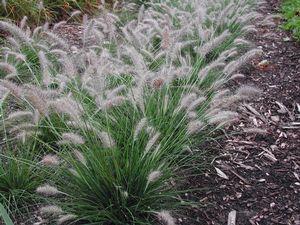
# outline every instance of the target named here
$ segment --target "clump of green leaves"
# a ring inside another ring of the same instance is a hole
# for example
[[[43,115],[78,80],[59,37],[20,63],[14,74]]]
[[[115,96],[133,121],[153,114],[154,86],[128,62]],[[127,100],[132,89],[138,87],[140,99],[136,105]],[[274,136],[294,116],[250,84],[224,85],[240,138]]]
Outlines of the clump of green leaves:
[[[283,26],[285,29],[291,31],[296,39],[300,41],[300,0],[285,0],[282,6],[282,11],[283,15],[286,20],[285,24]]]

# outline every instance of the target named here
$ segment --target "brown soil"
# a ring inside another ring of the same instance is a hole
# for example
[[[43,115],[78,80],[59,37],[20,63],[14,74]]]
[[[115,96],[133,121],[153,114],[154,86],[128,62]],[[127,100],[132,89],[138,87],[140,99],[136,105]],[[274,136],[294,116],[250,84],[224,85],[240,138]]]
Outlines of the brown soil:
[[[257,24],[258,34],[249,38],[254,44],[264,50],[264,56],[254,61],[241,71],[246,77],[240,84],[251,84],[261,89],[263,93],[261,97],[251,104],[246,104],[240,109],[244,115],[240,122],[231,128],[235,131],[239,131],[246,127],[256,127],[266,130],[266,134],[242,134],[231,136],[220,142],[215,148],[219,157],[213,161],[213,166],[219,169],[227,175],[228,179],[218,176],[216,170],[212,169],[204,175],[190,181],[191,185],[207,189],[197,196],[205,207],[200,209],[195,209],[186,216],[181,216],[180,221],[187,225],[205,224],[256,225],[282,224],[289,225],[300,225],[300,116],[300,44],[292,40],[291,35],[276,26],[261,26],[258,20]],[[276,0],[267,0],[266,7],[258,10],[264,15],[278,13],[280,2]],[[228,223],[228,215],[233,210],[237,211],[236,222]],[[279,25],[282,21],[274,20]]]

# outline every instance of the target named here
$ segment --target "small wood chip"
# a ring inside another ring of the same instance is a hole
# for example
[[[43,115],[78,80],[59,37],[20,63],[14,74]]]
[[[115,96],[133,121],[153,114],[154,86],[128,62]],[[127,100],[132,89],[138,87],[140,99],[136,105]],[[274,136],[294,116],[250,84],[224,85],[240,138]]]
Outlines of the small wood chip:
[[[236,225],[236,219],[237,211],[236,210],[232,210],[229,214],[228,216],[228,220],[227,225]]]

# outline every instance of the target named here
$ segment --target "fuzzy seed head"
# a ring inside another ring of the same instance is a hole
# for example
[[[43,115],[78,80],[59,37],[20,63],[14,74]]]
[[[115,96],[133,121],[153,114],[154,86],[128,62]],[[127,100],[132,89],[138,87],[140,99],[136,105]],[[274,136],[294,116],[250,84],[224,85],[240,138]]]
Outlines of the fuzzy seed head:
[[[249,98],[250,99],[255,97],[261,93],[262,92],[258,89],[254,87],[248,86],[244,86],[240,87],[237,91],[237,96],[238,96],[245,99]]]
[[[51,216],[57,216],[63,213],[63,210],[59,207],[55,205],[48,205],[50,206],[45,206],[40,208],[40,211],[42,215]]]
[[[210,118],[209,119],[209,123],[212,124],[224,124],[237,119],[239,115],[238,113],[230,111],[222,111],[218,113]]]
[[[68,133],[63,133],[62,136],[62,141],[60,141],[57,143],[62,145],[65,144],[69,144],[80,145],[85,143],[85,142],[82,136],[79,135],[75,133],[67,132]]]
[[[25,117],[25,119],[27,118],[31,118],[33,115],[33,113],[29,111],[18,111],[10,113],[6,119],[8,121],[17,121],[24,120]]]
[[[66,224],[70,221],[72,221],[76,219],[77,217],[76,215],[70,214],[65,214],[67,215],[62,215],[58,218],[57,223],[57,225],[61,225]]]
[[[136,126],[134,133],[134,139],[136,140],[137,137],[141,132],[147,124],[147,118],[142,118],[138,123]]]
[[[44,156],[40,162],[44,165],[47,166],[58,166],[60,163],[59,157],[55,155],[49,154],[45,156]]]
[[[203,129],[204,127],[204,123],[198,120],[193,120],[195,121],[191,121],[188,125],[188,128],[187,129],[188,135],[193,135],[197,133]]]
[[[80,151],[76,150],[74,150],[74,154],[75,156],[78,160],[80,162],[86,166],[87,164],[86,158],[84,156]]]
[[[175,220],[176,219],[172,217],[169,211],[164,210],[162,211],[157,213],[157,217],[163,221],[166,225],[174,225],[176,224]]]
[[[102,143],[104,148],[113,148],[115,146],[115,142],[114,141],[110,135],[109,133],[105,132],[100,132],[98,135]]]
[[[152,172],[148,175],[148,183],[154,182],[158,180],[162,175],[161,171],[157,170]]]
[[[156,143],[158,140],[160,136],[160,132],[156,132],[149,140],[145,148],[145,153],[148,153],[151,149]]]
[[[49,196],[54,196],[60,193],[58,189],[55,187],[51,186],[47,184],[46,184],[42,186],[39,186],[36,190],[37,193],[42,195]]]

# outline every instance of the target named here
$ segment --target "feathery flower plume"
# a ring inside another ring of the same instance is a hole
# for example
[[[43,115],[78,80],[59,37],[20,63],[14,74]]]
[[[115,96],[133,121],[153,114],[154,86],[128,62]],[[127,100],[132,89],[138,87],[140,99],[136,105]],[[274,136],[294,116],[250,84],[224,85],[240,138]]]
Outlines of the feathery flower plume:
[[[187,109],[188,112],[192,111],[198,108],[206,99],[206,98],[202,96],[198,98],[189,105]]]
[[[17,76],[17,72],[16,68],[12,65],[8,63],[2,62],[0,62],[0,69],[4,71],[4,72],[8,74],[6,77],[7,78],[9,78]]]
[[[49,86],[52,82],[51,76],[48,66],[48,61],[44,52],[42,51],[41,50],[38,54],[39,59],[40,63],[41,71],[43,79],[43,83],[47,86]]]
[[[110,135],[109,133],[105,132],[100,132],[98,135],[98,136],[100,139],[103,145],[103,147],[108,148],[113,148],[115,146],[115,142],[114,141]]]
[[[261,92],[260,90],[254,87],[248,86],[243,86],[239,87],[236,93],[237,96],[241,98],[246,99],[252,98],[258,96]]]
[[[35,128],[35,125],[30,123],[20,123],[22,124],[17,124],[13,127],[9,129],[9,130],[10,133],[14,133],[20,131],[25,130],[27,131],[32,129]]]
[[[210,124],[224,124],[232,121],[237,119],[239,115],[238,113],[230,111],[222,111],[218,113],[209,118],[209,120],[208,120]]]
[[[195,93],[189,93],[184,96],[182,98],[180,102],[180,108],[187,109],[192,103],[193,102],[197,99],[197,94]]]
[[[77,11],[73,11],[70,16],[70,19],[83,13],[79,10],[75,10]]]
[[[80,151],[76,150],[74,150],[74,154],[75,156],[78,160],[80,162],[84,165],[86,166],[87,164],[86,158],[84,156]]]
[[[84,27],[83,34],[83,45],[86,46],[86,44],[90,41],[92,30],[93,32],[94,26],[94,20],[89,20],[91,21],[86,21],[83,26]]]
[[[16,121],[23,120],[25,118],[31,118],[33,115],[33,113],[29,111],[15,111],[17,112],[13,112],[8,115],[6,119],[8,121]]]
[[[15,137],[16,139],[21,141],[24,145],[25,143],[27,138],[29,138],[40,134],[40,132],[32,131],[27,131],[23,130],[19,132]]]
[[[250,33],[257,33],[257,30],[254,25],[246,25],[248,26],[243,26],[241,30],[241,32],[243,32],[247,34]]]
[[[143,4],[140,8],[138,14],[138,20],[137,18],[138,23],[141,23],[143,19],[145,11],[145,5]]]
[[[63,213],[63,210],[59,207],[55,205],[48,205],[50,206],[45,206],[40,208],[40,211],[42,215],[53,216],[57,216]]]
[[[160,136],[160,132],[156,132],[149,140],[145,148],[145,154],[147,154],[155,144],[158,140]]]
[[[21,46],[20,45],[16,39],[12,37],[7,37],[6,39],[11,46],[9,47],[12,47],[13,50],[20,50]]]
[[[57,35],[53,33],[48,31],[44,31],[43,34],[47,36],[45,37],[48,37],[49,41],[51,41],[51,42],[56,44],[57,46],[62,48],[62,49],[67,51],[69,48],[68,44],[64,41],[66,40],[64,40]]]
[[[117,87],[112,90],[109,91],[106,96],[107,96],[107,99],[110,99],[116,97],[123,91],[126,89],[126,85],[121,85]]]
[[[51,53],[57,54],[60,57],[59,60],[60,61],[63,68],[63,75],[65,75],[69,78],[74,78],[75,74],[76,76],[77,71],[75,66],[67,52],[64,51],[60,49],[53,49],[55,50],[51,50]]]
[[[208,53],[217,47],[223,42],[231,35],[229,31],[227,30],[225,30],[222,34],[214,38],[197,49],[197,52],[203,57],[205,57],[207,54]]]
[[[147,118],[142,118],[138,123],[135,128],[134,133],[134,140],[136,140],[138,135],[139,135],[144,128],[147,124]]]
[[[45,155],[40,162],[41,163],[46,166],[58,166],[60,163],[59,157],[55,155],[49,154],[47,155]]]
[[[42,186],[39,186],[36,190],[37,193],[42,195],[49,196],[53,196],[57,195],[61,193],[56,187],[51,186],[47,184],[46,184]]]
[[[71,127],[85,130],[89,131],[98,132],[98,130],[93,126],[92,125],[85,122],[81,120],[71,120],[67,122],[67,125]]]
[[[0,21],[0,30],[3,30],[8,32],[15,36],[17,38],[21,41],[26,43],[30,43],[31,41],[31,39],[27,36],[25,32],[23,31],[17,26],[15,24],[3,21]]]
[[[28,101],[41,115],[46,116],[48,115],[48,106],[47,101],[45,101],[44,97],[41,91],[41,90],[36,87],[32,86],[29,86],[31,87],[25,89],[25,94],[24,92],[25,97]]]
[[[20,29],[24,30],[23,29],[25,28],[27,20],[28,19],[27,16],[24,16],[20,23]]]
[[[189,121],[187,131],[189,135],[193,135],[198,133],[198,132],[204,128],[204,123],[198,120],[195,120],[190,122]]]
[[[9,90],[12,95],[18,98],[21,98],[23,94],[23,90],[21,86],[19,86],[12,82],[11,81],[5,80],[1,79],[3,80],[0,80],[0,85]]]
[[[215,95],[213,97],[212,102],[212,106],[214,106],[214,107],[219,105],[222,102],[228,100],[226,99],[230,94],[231,93],[229,89],[224,89],[222,90],[221,90],[215,93]]]
[[[157,212],[157,217],[163,221],[165,223],[167,224],[165,225],[174,225],[176,224],[175,220],[176,219],[172,217],[169,211],[164,210],[160,212]]]
[[[61,21],[59,22],[54,24],[53,29],[54,32],[56,30],[67,23],[66,21]]]
[[[15,56],[13,57],[18,61],[25,62],[26,60],[26,56],[24,54],[8,50],[3,52],[5,53],[3,54]]]
[[[84,144],[85,142],[82,136],[79,135],[74,133],[68,132],[62,134],[62,140],[57,142],[59,145],[68,144],[73,144],[77,145]]]
[[[246,133],[262,134],[267,134],[268,132],[269,131],[259,128],[245,128],[242,130]]]
[[[250,12],[250,13],[240,16],[239,19],[240,22],[243,23],[249,22],[250,20],[255,19],[261,18],[263,15],[257,12]]]
[[[73,120],[78,120],[82,114],[83,110],[83,108],[80,103],[76,101],[70,96],[66,96],[49,102],[50,107],[55,111],[55,112],[69,115]]]
[[[202,81],[208,76],[208,75],[211,70],[221,68],[226,65],[224,64],[226,63],[220,62],[218,60],[216,61],[215,61],[206,66],[200,70],[198,76],[201,82]]]
[[[258,49],[255,49],[251,50],[246,53],[241,57],[238,60],[230,62],[224,69],[223,72],[228,76],[235,72],[236,71],[242,66],[246,63],[247,63],[251,60],[257,56],[262,54],[263,52],[262,50]]]
[[[152,171],[148,176],[147,181],[148,179],[148,183],[154,182],[158,180],[162,175],[161,171],[155,170],[157,171]]]
[[[248,41],[240,38],[237,38],[234,40],[234,44],[237,45],[249,45],[252,43]]]
[[[191,111],[189,112],[188,113],[188,119],[194,121],[192,120],[196,120],[198,116],[198,115],[195,111]]]
[[[233,80],[245,78],[245,75],[243,74],[233,74],[229,79],[229,80]]]
[[[65,214],[67,215],[62,215],[58,218],[57,223],[57,225],[61,225],[66,224],[71,221],[75,220],[77,217],[76,215],[70,214]]]
[[[170,45],[170,32],[168,27],[165,27],[164,31],[163,29],[162,40],[161,48],[164,49],[168,49]]]
[[[110,99],[108,99],[99,107],[104,110],[108,110],[114,107],[116,107],[122,105],[126,99],[124,96],[117,96]]]

